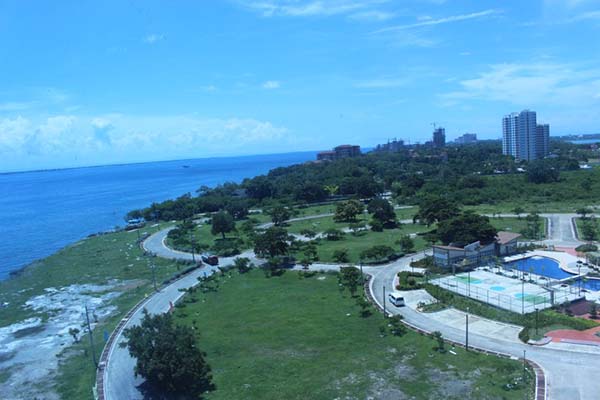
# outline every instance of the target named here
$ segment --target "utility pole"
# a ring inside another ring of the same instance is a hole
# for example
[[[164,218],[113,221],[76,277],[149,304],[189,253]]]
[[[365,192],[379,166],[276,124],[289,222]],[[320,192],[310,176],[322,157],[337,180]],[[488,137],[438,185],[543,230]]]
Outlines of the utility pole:
[[[152,261],[151,266],[153,282],[153,286],[155,291],[159,291],[157,289],[156,279],[155,270],[155,266],[153,262]]]
[[[468,337],[469,321],[469,307],[467,307],[465,317],[466,315],[466,325],[465,348],[467,352],[469,348],[469,344],[468,340],[469,336]]]
[[[194,263],[196,262],[195,257],[194,243],[194,239],[195,239],[193,234],[191,232],[190,234],[190,239],[192,255],[192,259]]]
[[[90,323],[88,309],[87,305],[85,305],[85,309],[86,319],[89,335],[92,358],[92,359],[95,366],[97,369],[98,365],[96,359],[94,344],[93,339],[93,335]]]
[[[384,318],[387,318],[386,307],[386,293],[385,284],[383,287],[383,306]]]
[[[363,262],[361,258],[360,263],[360,264],[361,280],[363,286],[364,288],[365,280],[364,282],[363,266]]]

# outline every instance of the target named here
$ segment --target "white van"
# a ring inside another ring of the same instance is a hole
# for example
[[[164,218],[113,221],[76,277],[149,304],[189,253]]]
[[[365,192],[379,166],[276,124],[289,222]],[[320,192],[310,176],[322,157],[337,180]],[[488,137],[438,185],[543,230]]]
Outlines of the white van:
[[[390,302],[391,303],[397,307],[405,306],[405,302],[404,297],[400,294],[402,293],[395,292],[391,292],[388,297]]]

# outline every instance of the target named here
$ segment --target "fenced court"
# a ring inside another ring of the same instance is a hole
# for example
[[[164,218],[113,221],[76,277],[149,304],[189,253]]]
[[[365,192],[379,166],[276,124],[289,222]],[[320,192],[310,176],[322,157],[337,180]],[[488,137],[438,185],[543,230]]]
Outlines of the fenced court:
[[[432,280],[431,283],[464,296],[478,300],[500,308],[523,314],[533,312],[537,309],[541,310],[566,301],[578,298],[577,291],[573,291],[569,288],[564,288],[557,285],[547,287],[523,281],[483,270],[476,270],[469,273],[463,273],[452,276],[448,276]]]

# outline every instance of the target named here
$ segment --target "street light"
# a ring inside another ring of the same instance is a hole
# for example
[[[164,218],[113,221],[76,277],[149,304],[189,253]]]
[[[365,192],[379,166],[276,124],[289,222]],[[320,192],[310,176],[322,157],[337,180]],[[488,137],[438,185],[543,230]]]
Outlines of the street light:
[[[535,323],[535,327],[536,337],[538,334],[538,318],[539,310],[536,306],[535,310],[536,316]]]
[[[190,233],[190,239],[192,255],[192,259],[194,263],[196,262],[195,258],[194,241],[195,238],[193,234],[194,233]]]
[[[468,334],[469,330],[469,307],[467,307],[465,316],[466,318],[466,329],[465,344],[465,348],[467,352],[468,350],[469,345],[468,338],[469,340]]]

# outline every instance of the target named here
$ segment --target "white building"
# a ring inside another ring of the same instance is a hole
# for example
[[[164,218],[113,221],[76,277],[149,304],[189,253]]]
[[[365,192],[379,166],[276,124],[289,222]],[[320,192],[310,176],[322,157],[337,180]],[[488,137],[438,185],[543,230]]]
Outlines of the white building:
[[[537,125],[536,111],[524,110],[519,113],[513,113],[505,116],[502,123],[503,133],[503,138],[502,142],[503,148],[503,154],[510,155],[516,159],[529,161],[545,157],[548,153],[549,131],[549,125]]]

